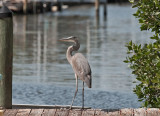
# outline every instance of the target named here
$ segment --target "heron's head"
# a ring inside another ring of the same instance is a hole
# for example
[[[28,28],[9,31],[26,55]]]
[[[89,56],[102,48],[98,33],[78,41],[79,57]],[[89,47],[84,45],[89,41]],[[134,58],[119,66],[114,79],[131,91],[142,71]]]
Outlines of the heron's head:
[[[59,40],[59,41],[70,42],[74,42],[75,44],[78,40],[77,37],[71,36],[66,38],[60,39]]]

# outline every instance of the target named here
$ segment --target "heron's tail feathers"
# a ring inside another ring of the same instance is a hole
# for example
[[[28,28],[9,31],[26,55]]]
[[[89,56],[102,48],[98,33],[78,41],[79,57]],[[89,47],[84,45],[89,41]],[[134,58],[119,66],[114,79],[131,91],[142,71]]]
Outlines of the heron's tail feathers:
[[[93,87],[92,86],[92,79],[91,75],[87,75],[85,78],[85,80],[84,80],[88,87],[89,88]]]

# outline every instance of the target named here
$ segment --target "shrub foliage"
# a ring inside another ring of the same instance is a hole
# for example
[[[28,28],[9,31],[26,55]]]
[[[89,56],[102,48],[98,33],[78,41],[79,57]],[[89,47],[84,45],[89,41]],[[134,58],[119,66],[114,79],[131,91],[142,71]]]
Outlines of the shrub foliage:
[[[137,8],[136,14],[132,14],[137,18],[138,18],[139,22],[141,25],[140,29],[142,30],[140,31],[146,30],[150,30],[153,32],[153,36],[149,38],[154,40],[154,42],[153,43],[145,44],[144,45],[133,43],[131,40],[126,46],[128,50],[127,54],[131,54],[126,58],[125,63],[130,63],[130,67],[133,71],[131,72],[136,75],[136,78],[139,82],[139,84],[135,87],[133,91],[135,92],[138,97],[139,101],[143,102],[142,106],[145,107],[153,107],[160,108],[160,37],[160,0],[139,0],[135,2],[134,0],[130,0],[131,3],[133,8]]]

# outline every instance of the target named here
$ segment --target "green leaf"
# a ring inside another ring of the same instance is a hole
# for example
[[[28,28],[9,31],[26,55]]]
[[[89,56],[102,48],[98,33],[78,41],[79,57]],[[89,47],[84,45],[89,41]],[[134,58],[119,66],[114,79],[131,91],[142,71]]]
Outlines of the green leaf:
[[[129,43],[130,46],[132,46],[133,42],[132,44],[132,39]]]
[[[148,105],[148,101],[145,101],[144,106],[147,107]]]
[[[158,62],[156,66],[160,68],[160,62]]]
[[[130,46],[128,46],[128,50],[132,50],[132,47]]]
[[[122,62],[129,63],[129,61],[127,60],[125,60]]]
[[[134,0],[129,0],[129,2],[133,4],[134,2]]]
[[[143,30],[147,30],[148,29],[148,25],[144,24],[142,24],[140,28],[141,28],[141,32]]]
[[[144,20],[143,19],[139,19],[139,23],[144,23]]]

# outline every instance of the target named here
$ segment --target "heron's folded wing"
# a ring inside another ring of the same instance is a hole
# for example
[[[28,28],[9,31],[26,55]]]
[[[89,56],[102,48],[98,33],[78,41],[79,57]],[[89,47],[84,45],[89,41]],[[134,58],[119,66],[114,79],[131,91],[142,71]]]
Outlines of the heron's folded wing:
[[[76,53],[72,58],[72,65],[73,69],[79,78],[84,81],[84,78],[89,75],[91,75],[91,69],[89,64],[86,58],[80,53]]]

